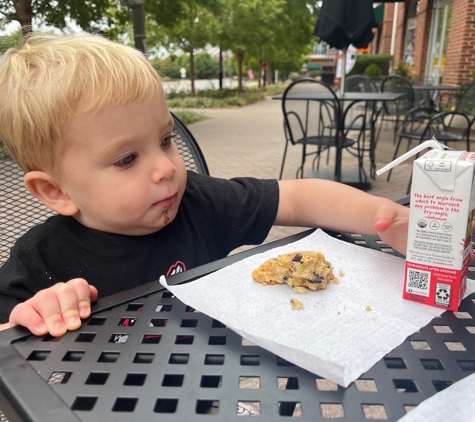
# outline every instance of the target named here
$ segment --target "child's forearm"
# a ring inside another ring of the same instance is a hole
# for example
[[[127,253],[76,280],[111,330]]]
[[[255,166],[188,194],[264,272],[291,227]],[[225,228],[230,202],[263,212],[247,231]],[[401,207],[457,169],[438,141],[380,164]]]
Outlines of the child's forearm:
[[[323,228],[344,231],[357,231],[363,234],[376,234],[373,226],[378,208],[385,204],[391,207],[400,207],[387,199],[371,195],[342,184],[315,179],[306,179],[302,180],[279,181],[280,191],[279,210],[275,225],[290,225]]]
[[[11,323],[7,323],[3,324],[0,324],[0,331],[6,330],[7,329],[11,327],[10,324]]]

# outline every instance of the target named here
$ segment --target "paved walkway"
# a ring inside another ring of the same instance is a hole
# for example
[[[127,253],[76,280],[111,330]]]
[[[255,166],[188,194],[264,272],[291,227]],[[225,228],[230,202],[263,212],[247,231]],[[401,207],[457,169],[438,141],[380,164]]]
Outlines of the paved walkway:
[[[278,178],[285,143],[283,132],[281,102],[267,98],[266,100],[241,108],[217,109],[203,109],[193,110],[206,116],[205,120],[189,125],[189,128],[194,135],[203,151],[212,176],[228,178],[239,176],[251,176],[261,178]],[[396,200],[406,197],[406,191],[412,167],[412,162],[408,162],[397,167],[393,172],[390,182],[386,182],[386,176],[378,176],[372,182],[370,193]],[[391,161],[394,150],[392,135],[392,125],[384,121],[376,151],[377,169]],[[288,153],[283,178],[288,179],[295,178],[295,173],[300,163],[301,146],[290,146]],[[277,239],[302,230],[302,228],[274,227],[265,242]],[[348,153],[343,153],[343,170],[357,169],[356,158]],[[331,154],[328,169],[332,168],[333,163]],[[369,160],[365,159],[365,168],[369,170]],[[327,168],[323,159],[320,168]]]

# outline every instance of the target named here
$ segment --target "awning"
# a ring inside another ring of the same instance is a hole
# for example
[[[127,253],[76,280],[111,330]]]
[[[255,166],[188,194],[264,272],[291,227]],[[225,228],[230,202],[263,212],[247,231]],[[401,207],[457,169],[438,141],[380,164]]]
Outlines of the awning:
[[[384,4],[381,4],[373,8],[374,12],[374,15],[375,23],[381,23],[383,22],[384,12]]]

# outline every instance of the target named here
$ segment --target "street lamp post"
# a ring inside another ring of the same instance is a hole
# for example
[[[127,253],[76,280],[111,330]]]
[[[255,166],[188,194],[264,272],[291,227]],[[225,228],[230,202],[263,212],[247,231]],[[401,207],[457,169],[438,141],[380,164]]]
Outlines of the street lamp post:
[[[147,56],[147,47],[145,25],[145,12],[144,8],[146,0],[128,0],[127,4],[128,3],[132,10],[132,17],[134,32],[134,36],[135,48],[141,51]]]

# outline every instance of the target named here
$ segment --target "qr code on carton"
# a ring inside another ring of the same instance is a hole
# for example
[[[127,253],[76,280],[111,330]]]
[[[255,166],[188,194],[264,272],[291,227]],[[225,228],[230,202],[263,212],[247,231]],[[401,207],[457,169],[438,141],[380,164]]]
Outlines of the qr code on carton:
[[[411,269],[408,269],[407,277],[406,290],[407,292],[424,296],[429,297],[430,286],[431,272],[420,271]]]

